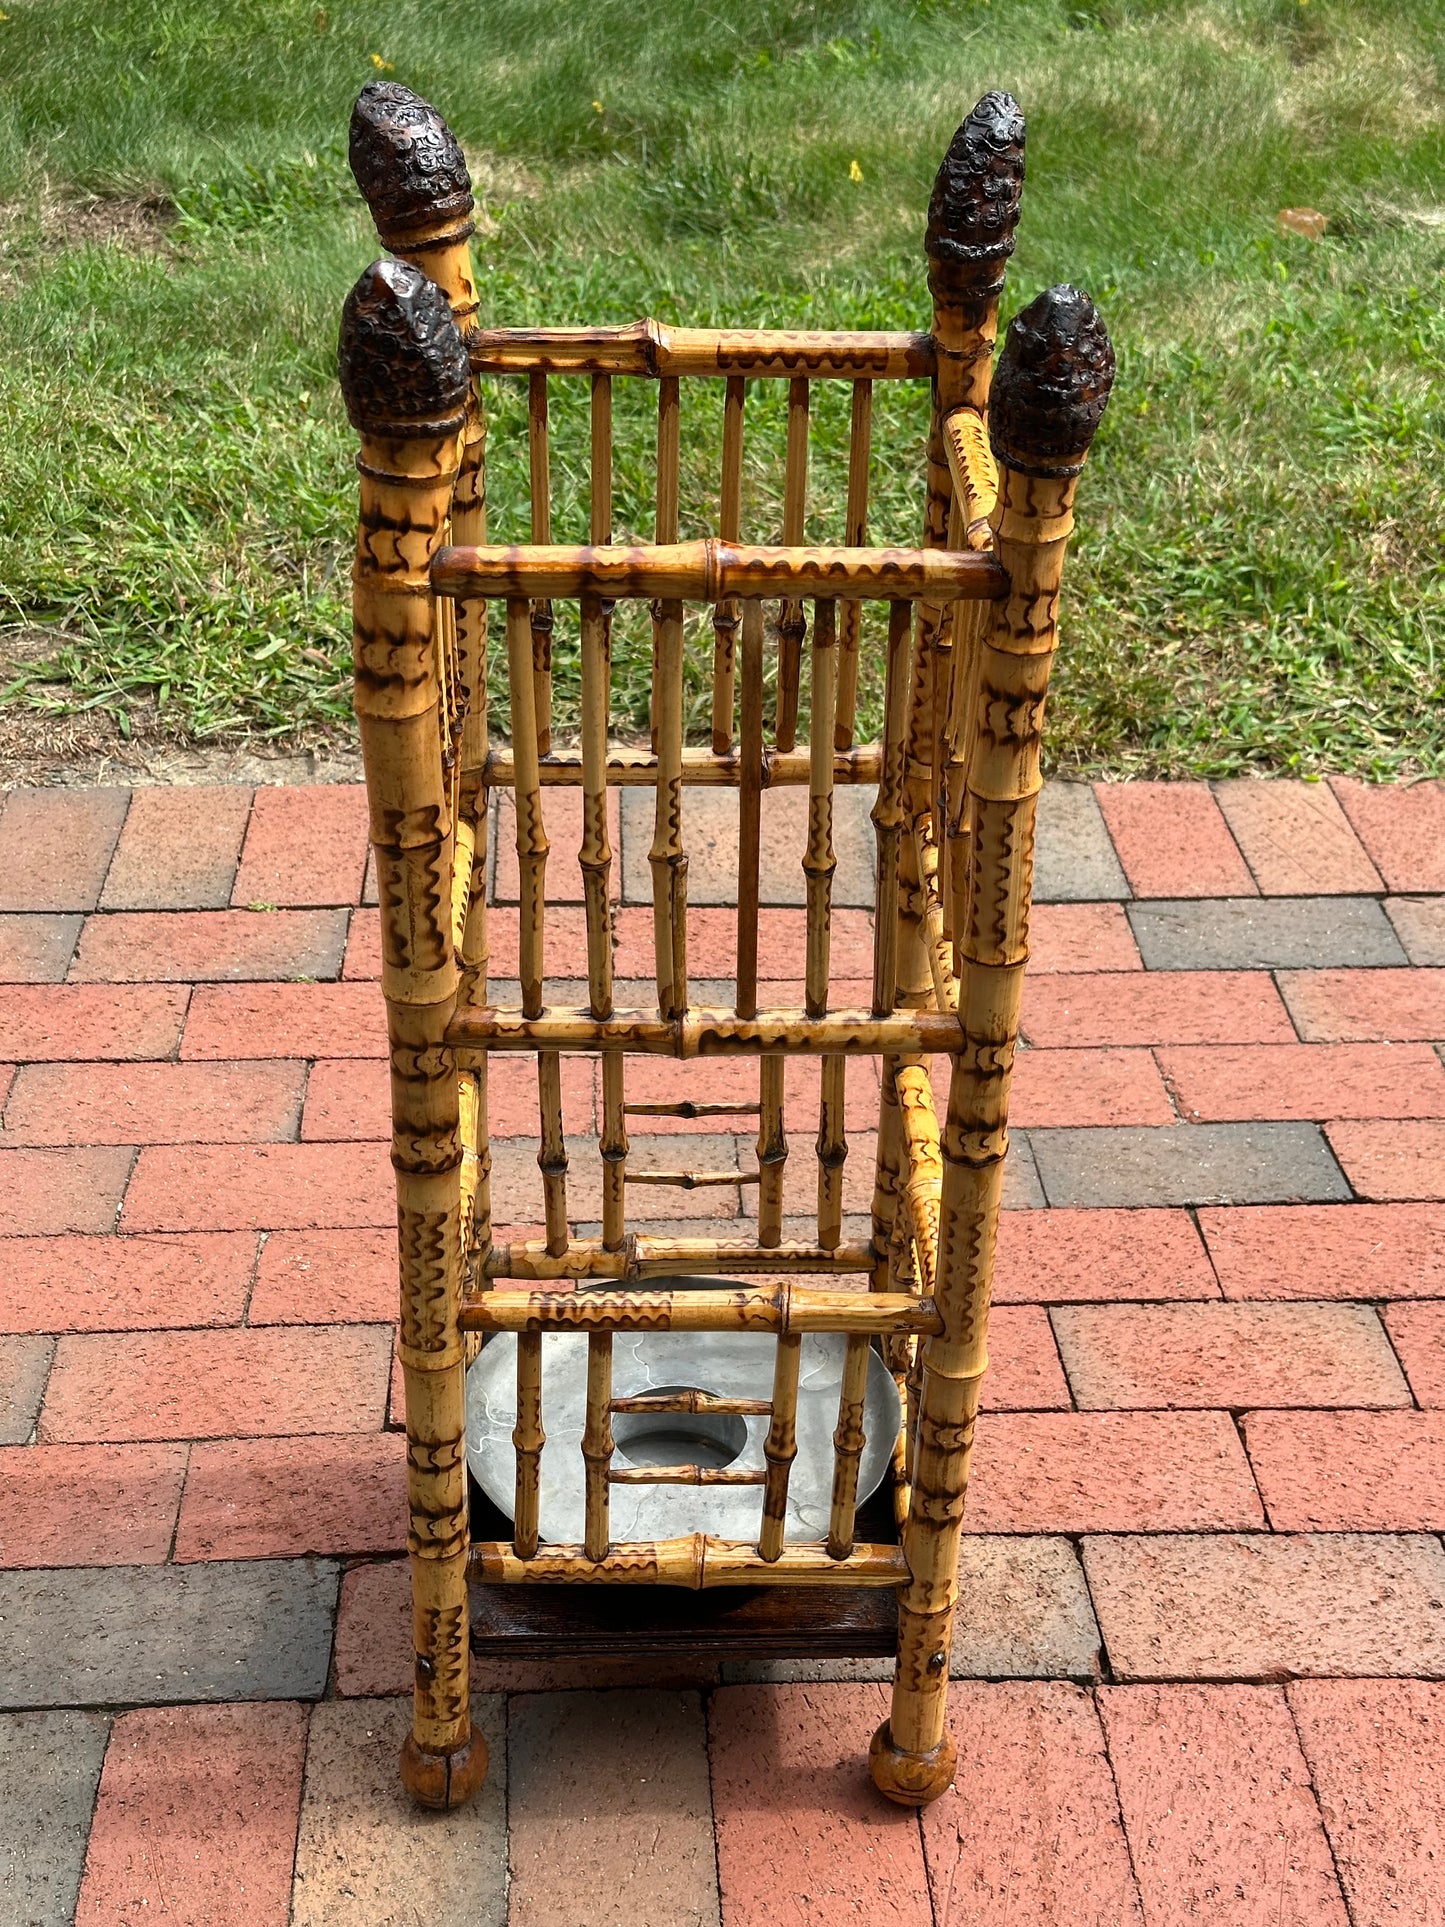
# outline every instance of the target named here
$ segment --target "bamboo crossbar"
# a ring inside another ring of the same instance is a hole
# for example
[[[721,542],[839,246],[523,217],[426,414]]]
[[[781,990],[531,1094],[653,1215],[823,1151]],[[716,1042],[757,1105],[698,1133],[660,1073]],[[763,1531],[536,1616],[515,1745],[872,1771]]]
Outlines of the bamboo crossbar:
[[[553,1007],[532,1018],[512,1008],[458,1009],[447,1029],[444,1040],[464,1069],[477,1053],[508,1051],[595,1051],[616,1048],[637,1054],[683,1059],[767,1054],[860,1056],[940,1054],[959,1051],[964,1041],[959,1018],[954,1014],[900,1008],[882,1016],[858,1010],[843,1010],[822,1018],[809,1018],[795,1011],[766,1011],[748,1019],[717,1008],[693,1007],[673,1019],[642,1010],[617,1011],[611,1018],[597,1019],[578,1007]]]
[[[930,1335],[942,1329],[932,1301],[909,1294],[835,1290],[797,1285],[787,1280],[775,1285],[731,1289],[636,1290],[508,1289],[499,1287],[462,1297],[459,1322],[463,1330],[536,1334],[541,1331],[750,1331],[794,1335],[809,1332]]]
[[[717,330],[672,328],[649,318],[619,327],[504,328],[474,331],[468,342],[473,373],[490,375],[547,374],[629,375],[645,377],[708,376],[858,380],[931,377],[937,366],[933,338],[929,333],[874,331]]]
[[[682,785],[736,788],[742,786],[743,758],[737,750],[718,751],[684,747],[681,759]],[[613,746],[605,759],[606,784],[610,787],[654,787],[657,779],[657,758],[649,749]],[[807,786],[810,779],[810,753],[806,748],[785,753],[766,747],[761,755],[760,789]],[[832,757],[833,783],[844,785],[877,783],[882,755],[877,744],[836,749]],[[538,760],[537,778],[541,786],[576,786],[583,767],[582,751],[554,750]],[[479,772],[486,787],[511,788],[516,781],[516,760],[509,744],[492,745]]]
[[[479,1542],[471,1548],[467,1577],[476,1584],[582,1583],[671,1584],[696,1590],[739,1585],[831,1586],[845,1584],[891,1587],[906,1583],[908,1573],[901,1547],[888,1544],[856,1544],[845,1559],[833,1559],[821,1543],[790,1543],[772,1560],[764,1559],[751,1543],[695,1534],[672,1540],[616,1543],[602,1560],[589,1560],[583,1546],[550,1544],[530,1558],[519,1558],[508,1542]]]
[[[653,1392],[611,1399],[610,1410],[614,1413],[765,1416],[771,1413],[771,1401],[720,1395],[693,1388],[676,1391]]]
[[[549,1253],[543,1241],[522,1241],[492,1246],[481,1255],[478,1274],[487,1278],[510,1278],[541,1282],[568,1278],[629,1282],[672,1275],[691,1275],[777,1273],[852,1275],[872,1272],[876,1256],[867,1242],[846,1242],[831,1250],[812,1242],[790,1241],[767,1247],[751,1239],[649,1237],[629,1232],[618,1248],[609,1248],[603,1240],[576,1239],[560,1257]]]
[[[639,1485],[756,1486],[765,1484],[766,1475],[763,1470],[727,1467],[716,1468],[693,1463],[665,1466],[613,1467],[607,1476],[611,1485]]]
[[[715,603],[729,598],[770,597],[911,601],[996,600],[1008,591],[1008,575],[991,554],[896,548],[736,545],[708,538],[696,542],[627,546],[456,545],[440,548],[430,569],[431,587],[439,596],[546,599],[595,595],[602,598]]]

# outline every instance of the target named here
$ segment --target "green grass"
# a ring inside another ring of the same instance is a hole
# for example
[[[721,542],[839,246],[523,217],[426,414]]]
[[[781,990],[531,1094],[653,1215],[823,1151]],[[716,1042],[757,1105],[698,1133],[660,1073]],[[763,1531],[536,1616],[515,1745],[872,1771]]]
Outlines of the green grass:
[[[49,628],[66,638],[54,660],[17,670],[0,700],[43,708],[90,704],[200,739],[344,731],[352,439],[334,390],[334,335],[342,296],[376,248],[344,164],[346,116],[376,57],[443,108],[474,159],[485,216],[477,244],[485,321],[627,321],[910,327],[928,323],[920,234],[930,180],[954,124],[984,88],[1009,86],[1029,116],[1029,178],[1008,310],[1058,278],[1089,287],[1114,332],[1120,379],[1083,487],[1052,717],[1053,767],[1098,771],[1350,770],[1379,775],[1445,768],[1444,568],[1445,0],[758,0],[726,10],[665,0],[491,0],[484,8],[275,0],[8,0],[0,27],[0,503],[0,622]],[[898,383],[878,395],[875,538],[911,540],[919,524],[924,392]],[[782,395],[760,383],[749,403],[748,532],[776,534]],[[618,526],[649,527],[649,387],[619,383]],[[523,398],[494,384],[493,529],[520,533],[525,494]],[[554,383],[559,536],[585,529],[585,395]],[[684,412],[684,522],[702,528],[716,484],[721,402],[709,384]],[[836,537],[846,445],[845,394],[820,399],[812,532]],[[151,199],[175,212],[149,246],[103,236],[113,202]],[[635,636],[620,652],[622,714],[646,712],[647,656]],[[1280,233],[1277,210],[1317,206],[1331,226],[1317,245]],[[558,704],[573,696],[564,649]]]

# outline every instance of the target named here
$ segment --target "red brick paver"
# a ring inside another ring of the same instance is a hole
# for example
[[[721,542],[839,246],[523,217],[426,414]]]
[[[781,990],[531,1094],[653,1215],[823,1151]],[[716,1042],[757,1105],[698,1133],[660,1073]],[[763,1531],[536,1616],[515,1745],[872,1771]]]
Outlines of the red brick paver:
[[[1382,1313],[1385,1326],[1408,1379],[1415,1401],[1424,1408],[1445,1409],[1445,1304],[1389,1304]]]
[[[20,1332],[92,1331],[239,1324],[255,1263],[256,1237],[248,1233],[206,1233],[181,1236],[130,1237],[61,1235],[0,1241],[0,1273],[5,1281],[0,1296],[0,1328]]]
[[[72,982],[134,982],[331,978],[338,974],[344,942],[344,910],[279,910],[260,915],[243,909],[160,913],[137,912],[89,918],[69,974]]]
[[[1337,1531],[1396,1532],[1445,1528],[1445,1414],[1437,1411],[1335,1412],[1254,1412],[1245,1419],[1246,1447],[1273,1526],[1280,1532]]]
[[[189,1059],[294,1058],[384,1058],[386,1051],[385,1009],[379,985],[371,983],[203,985],[193,992],[181,1055]]]
[[[1253,878],[1208,785],[1201,783],[1132,782],[1124,784],[1098,783],[1093,789],[1135,896],[1161,898],[1229,897],[1258,894]]]
[[[0,1058],[36,1061],[137,1060],[168,1058],[175,1054],[191,991],[179,986],[108,987],[59,985],[9,988],[0,999]]]
[[[60,1338],[38,1429],[41,1442],[223,1438],[375,1431],[382,1422],[391,1348],[390,1329],[373,1326],[141,1333],[117,1337],[81,1335]]]
[[[1039,1306],[1022,1305],[998,1307],[989,1322],[989,1369],[983,1385],[983,1406],[992,1410],[1023,1410],[1068,1409],[1072,1401],[1047,1315]]]
[[[255,1324],[381,1323],[396,1317],[398,1297],[397,1244],[394,1229],[293,1231],[272,1233],[263,1246],[249,1309],[249,1323]]]
[[[263,1439],[193,1445],[173,1555],[179,1560],[295,1557],[304,1554],[339,1555],[406,1549],[406,1440],[398,1433]]]
[[[913,1816],[878,1799],[861,1767],[872,1733],[887,1713],[887,1689],[873,1685],[800,1686],[731,1686],[714,1695],[709,1725],[713,1796],[724,1927],[793,1927],[798,1921],[866,1921],[879,1927],[933,1927],[918,1828]]]
[[[1163,1048],[1155,1054],[1183,1118],[1202,1121],[1312,1120],[1445,1117],[1445,1066],[1435,1051],[1425,1044],[1289,1044],[1246,1047],[1216,1046]]]
[[[1074,1397],[1082,1409],[1403,1406],[1409,1404],[1409,1391],[1374,1310],[1355,1305],[1215,1304],[1063,1306],[1052,1315]]]
[[[97,1232],[112,1229],[131,1167],[134,1152],[126,1145],[59,1149],[0,1149],[0,1225],[11,1234],[52,1234],[70,1231]]]
[[[1240,779],[1217,784],[1215,792],[1227,821],[1264,895],[1345,894],[1379,892],[1383,883],[1330,788],[1322,783],[1272,780]]]
[[[95,907],[127,808],[128,792],[122,789],[78,789],[12,789],[0,805],[0,910],[52,912],[89,910]]]
[[[1293,1205],[1234,1208],[1208,1207],[1199,1211],[1199,1221],[1225,1297],[1237,1299],[1373,1299],[1445,1296],[1445,1205]]]
[[[1274,984],[1260,971],[1112,973],[1047,976],[1026,980],[1021,1024],[1027,1041],[1034,1046],[1063,1046],[1280,1043],[1295,1041],[1295,1032]]]
[[[1278,1687],[1192,1685],[1105,1687],[1097,1696],[1149,1927],[1215,1922],[1224,1927],[1349,1927],[1330,1852],[1284,1694]]]
[[[1339,1876],[1356,1922],[1427,1922],[1440,1914],[1445,1863],[1445,1757],[1441,1736],[1445,1723],[1445,1686],[1430,1681],[1297,1681],[1287,1688],[1288,1700],[1311,1773]]]
[[[285,1927],[290,1912],[290,1891],[305,1749],[306,1710],[293,1704],[260,1704],[140,1709],[117,1719],[107,1752],[76,1918],[77,1927],[112,1927],[170,1919],[212,1927]]]
[[[185,1444],[90,1444],[22,1446],[0,1449],[0,1569],[155,1564],[168,1559],[188,1456]]]
[[[1439,779],[1402,785],[1376,785],[1336,776],[1329,784],[1355,831],[1391,891],[1445,892],[1445,785]]]
[[[1346,969],[1279,972],[1280,988],[1301,1037],[1308,1042],[1428,1042],[1445,1040],[1445,968]]]
[[[1326,1126],[1330,1143],[1353,1189],[1362,1198],[1377,1201],[1445,1200],[1445,1121],[1341,1121]]]
[[[164,786],[134,790],[100,901],[107,910],[220,909],[228,904],[251,806],[252,792],[243,786],[190,786],[181,792]]]
[[[1263,1524],[1263,1513],[1241,1446],[1228,1418],[1221,1412],[1071,1413],[987,1414],[979,1423],[965,1525],[974,1532],[1128,1532],[1236,1530]]]
[[[23,1067],[5,1107],[3,1142],[21,1145],[132,1145],[279,1141],[295,1137],[305,1066],[284,1061],[248,1063],[40,1064]]]
[[[141,1151],[127,1196],[123,1220],[126,1231],[340,1228],[383,1225],[395,1221],[394,1179],[386,1147],[367,1144],[277,1144],[262,1146],[158,1146]]]
[[[935,1921],[954,1927],[993,1927],[1012,1920],[1035,1927],[1144,1927],[1117,1798],[1092,1697],[1077,1687],[1062,1682],[957,1683],[950,1690],[950,1724],[959,1755],[955,1786],[923,1813],[923,1837]]]
[[[1085,1300],[1218,1298],[1219,1289],[1211,1263],[1189,1214],[1181,1210],[1104,1208],[1005,1213],[999,1225],[994,1294],[997,1303]],[[1445,1219],[1442,1215],[1442,1287],[1445,1283]]]
[[[284,788],[258,789],[230,902],[243,909],[258,901],[278,906],[347,905],[359,903],[366,862],[368,833],[365,792],[361,785],[312,785]]]

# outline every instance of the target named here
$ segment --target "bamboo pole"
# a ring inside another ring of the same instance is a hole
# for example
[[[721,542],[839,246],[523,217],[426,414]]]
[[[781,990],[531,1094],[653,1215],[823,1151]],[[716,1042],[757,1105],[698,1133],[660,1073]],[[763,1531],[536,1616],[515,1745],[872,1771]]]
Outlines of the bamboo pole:
[[[652,1392],[611,1400],[612,1413],[719,1415],[732,1414],[770,1416],[771,1401],[719,1395],[692,1388],[677,1391]]]
[[[765,1560],[752,1543],[725,1540],[698,1533],[669,1541],[631,1542],[615,1545],[603,1561],[588,1561],[583,1545],[550,1545],[534,1559],[522,1561],[505,1542],[482,1542],[473,1549],[470,1571],[474,1581],[484,1584],[639,1584],[670,1584],[694,1590],[767,1584],[796,1586],[852,1584],[891,1588],[904,1582],[907,1573],[900,1548],[890,1544],[858,1544],[846,1560],[833,1561],[822,1542],[789,1544],[774,1561]]]
[[[871,1246],[862,1242],[845,1242],[831,1252],[814,1243],[792,1240],[775,1247],[763,1247],[751,1239],[652,1237],[629,1234],[621,1250],[609,1252],[601,1240],[573,1240],[566,1255],[556,1260],[546,1253],[545,1242],[529,1241],[490,1246],[482,1272],[486,1278],[514,1278],[543,1281],[561,1278],[627,1281],[666,1276],[769,1273],[846,1274],[869,1272],[872,1264]]]
[[[514,1550],[518,1559],[530,1559],[537,1551],[540,1483],[540,1459],[545,1440],[542,1418],[542,1351],[540,1331],[522,1331],[518,1337],[517,1358],[518,1401],[516,1422],[512,1436],[516,1460],[514,1503]]]
[[[871,1341],[867,1334],[852,1334],[847,1341],[840,1393],[838,1421],[834,1436],[834,1474],[827,1548],[831,1558],[844,1560],[853,1548],[860,1460],[865,1443],[864,1410]]]
[[[607,746],[610,673],[608,625],[597,598],[583,600],[581,616],[583,835],[579,861],[583,874],[588,953],[589,1008],[592,1018],[603,1021],[613,1015],[613,962],[610,884],[612,857],[607,818]],[[599,1141],[602,1175],[603,1243],[610,1250],[620,1250],[625,1231],[625,1170],[628,1146],[625,1118],[623,1054],[611,1049],[602,1056],[602,1126]]]
[[[940,1012],[957,1010],[957,991],[952,953],[945,937],[943,908],[939,887],[939,860],[932,815],[926,812],[915,819],[913,825],[914,855],[919,884],[923,946],[930,970],[935,1005]]]
[[[735,545],[740,539],[745,382],[742,377],[729,377],[725,388],[721,483],[718,532],[720,540]],[[735,647],[740,608],[736,598],[727,598],[714,608],[714,659],[712,705],[712,748],[715,756],[725,756],[731,749],[735,694]]]
[[[529,378],[528,423],[531,543],[540,547],[551,544],[551,520],[548,391],[546,373],[533,373]],[[551,743],[552,651],[555,622],[550,600],[543,598],[532,603],[530,617],[537,747],[539,755],[548,753]]]
[[[739,861],[736,970],[736,1009],[739,1020],[753,1019],[757,1012],[759,906],[760,888],[760,819],[763,764],[763,610],[761,602],[751,598],[742,604],[739,806]]]
[[[934,1333],[941,1325],[932,1303],[912,1295],[804,1286],[787,1281],[755,1287],[575,1291],[567,1288],[506,1289],[499,1287],[467,1299],[463,1312],[469,1328],[492,1332],[533,1332],[547,1330],[765,1331],[794,1336],[806,1331]]]
[[[513,1009],[459,1009],[448,1027],[446,1041],[464,1068],[478,1051],[593,1050],[621,1049],[636,1053],[677,1058],[766,1055],[776,1052],[803,1055],[941,1054],[957,1049],[960,1033],[958,1017],[926,1008],[900,1008],[884,1017],[849,1009],[815,1020],[794,1010],[766,1011],[747,1019],[721,1009],[693,1006],[674,1019],[638,1010],[617,1010],[609,1020],[594,1020],[586,1009],[552,1005],[538,1018],[529,1018]]]
[[[399,1348],[407,1399],[409,1535],[417,1673],[412,1728],[403,1751],[402,1775],[414,1798],[433,1807],[458,1805],[480,1786],[486,1770],[486,1745],[472,1724],[468,1692],[463,1344],[457,1321],[460,1274],[460,1115],[457,1071],[444,1043],[459,982],[453,942],[453,838],[440,727],[440,674],[428,566],[442,536],[460,457],[468,383],[466,351],[443,293],[411,264],[388,260],[367,269],[348,298],[342,320],[340,376],[348,413],[361,438],[361,495],[354,586],[354,686],[381,900],[382,986],[388,1009],[400,1276]]]
[[[783,546],[798,548],[803,544],[806,510],[810,394],[808,379],[798,377],[789,383],[783,514]],[[778,622],[778,669],[774,742],[779,751],[790,751],[795,744],[800,690],[802,649],[806,628],[802,599],[794,597],[782,600]]]
[[[986,1350],[987,1315],[1007,1131],[1007,1106],[1027,939],[1042,714],[1056,639],[1057,605],[1075,486],[1112,384],[1113,357],[1103,325],[1087,296],[1060,286],[1040,295],[1012,324],[994,383],[989,428],[1002,484],[992,520],[996,547],[1013,589],[994,617],[983,651],[979,702],[989,704],[990,723],[968,775],[976,879],[960,919],[962,1047],[954,1061],[944,1139],[936,1300],[945,1328],[924,1346],[911,1506],[904,1542],[911,1577],[900,1598],[900,1648],[890,1716],[875,1736],[869,1759],[875,1782],[891,1799],[917,1806],[939,1795],[953,1775],[953,1748],[945,1727],[945,1696],[963,1505]]]
[[[678,378],[670,375],[659,381],[658,408],[655,548],[677,545],[680,491],[680,390]],[[658,752],[660,719],[658,683],[662,673],[662,656],[667,645],[663,627],[672,611],[668,605],[660,602],[653,609],[653,678],[650,709],[650,738],[654,755]]]
[[[873,1012],[881,1022],[898,1004],[901,914],[900,865],[903,834],[908,684],[907,656],[913,613],[910,604],[894,603],[889,610],[885,683],[884,726],[879,788],[872,815],[877,841],[877,860],[874,927]],[[871,1288],[886,1291],[892,1282],[892,1253],[901,1149],[893,1076],[897,1058],[885,1057],[881,1070],[881,1099],[871,1223],[872,1244],[875,1256]]]
[[[851,548],[863,548],[866,539],[871,443],[872,381],[862,380],[854,384],[851,410],[849,467],[845,516],[844,545]],[[858,604],[849,600],[842,606],[839,641],[840,653],[834,734],[834,747],[841,752],[851,748],[855,728],[861,610]]]
[[[653,692],[657,724],[656,749],[658,764],[653,840],[648,854],[652,880],[658,1010],[663,1017],[680,1017],[687,1008],[686,888],[688,863],[682,839],[683,615],[681,602],[667,601],[657,604],[655,673]]]
[[[788,1485],[792,1463],[796,1456],[796,1414],[802,1337],[796,1331],[780,1333],[776,1343],[774,1375],[771,1398],[772,1421],[764,1444],[766,1471],[758,1554],[762,1560],[771,1563],[778,1559],[784,1547]]]
[[[587,1558],[593,1562],[606,1557],[610,1538],[609,1508],[611,1483],[618,1478],[611,1465],[614,1448],[611,1426],[613,1342],[611,1331],[594,1331],[589,1335],[586,1410],[582,1449],[585,1465],[585,1512],[584,1549]]]
[[[781,1243],[784,1177],[789,1148],[786,1135],[784,1112],[784,1082],[785,1058],[780,1054],[763,1054],[759,1061],[759,1101],[760,1121],[757,1148],[759,1171],[758,1236],[761,1246],[775,1246]]]
[[[720,757],[710,749],[683,748],[680,779],[685,786],[742,787],[744,759],[735,747]],[[612,747],[605,762],[608,786],[654,788],[658,761],[651,750],[638,747]],[[806,787],[811,779],[811,750],[796,750],[784,756],[764,747],[761,756],[759,788]],[[877,784],[881,754],[876,743],[835,752],[832,760],[834,785]],[[538,761],[541,786],[576,786],[583,766],[580,751],[562,749]],[[499,745],[488,750],[482,769],[482,780],[495,787],[511,787],[515,779],[515,765],[510,746]],[[610,604],[601,603],[605,630]]]
[[[616,374],[657,378],[665,375],[794,379],[799,377],[850,380],[932,376],[937,361],[931,334],[873,331],[703,330],[672,328],[649,318],[618,327],[538,327],[483,330],[472,342],[473,372],[515,376],[536,370],[564,374]]]
[[[806,888],[806,925],[805,992],[807,1016],[820,1019],[827,1011],[830,973],[831,893],[837,860],[833,840],[832,725],[837,703],[836,603],[821,600],[815,605],[810,726],[811,772],[808,841],[803,864]],[[820,1067],[820,1122],[816,1148],[818,1163],[817,1219],[819,1244],[830,1247],[841,1239],[843,1171],[848,1151],[844,1131],[847,1059],[825,1056]]]
[[[610,1483],[624,1485],[752,1486],[765,1484],[767,1475],[763,1470],[731,1467],[713,1468],[690,1462],[676,1465],[617,1468],[609,1474]]]
[[[920,1288],[925,1296],[933,1296],[936,1284],[939,1217],[943,1169],[939,1128],[933,1102],[931,1081],[925,1064],[901,1064],[894,1079],[901,1120],[904,1161],[902,1193],[916,1253]]]
[[[517,547],[512,545],[443,549],[432,568],[432,587],[440,596],[575,597],[591,592],[606,598],[716,602],[731,597],[822,597],[908,601],[924,595],[938,602],[963,599],[995,600],[1006,592],[1007,577],[990,554],[969,551],[801,546],[730,545],[710,538],[670,545]]]

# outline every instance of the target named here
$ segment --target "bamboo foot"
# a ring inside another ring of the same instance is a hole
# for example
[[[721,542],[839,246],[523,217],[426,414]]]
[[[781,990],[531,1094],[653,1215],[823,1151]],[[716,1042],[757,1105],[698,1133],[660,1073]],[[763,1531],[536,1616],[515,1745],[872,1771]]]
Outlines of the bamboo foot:
[[[416,1803],[428,1809],[447,1810],[461,1806],[479,1791],[485,1780],[489,1758],[488,1747],[480,1731],[473,1725],[463,1746],[450,1754],[442,1754],[421,1750],[410,1733],[404,1743],[401,1758],[401,1774],[403,1785]]]
[[[924,1753],[911,1753],[898,1748],[892,1738],[890,1722],[885,1720],[874,1734],[869,1751],[869,1769],[875,1785],[889,1799],[904,1806],[919,1807],[927,1805],[944,1793],[953,1782],[957,1750],[947,1733],[935,1747]]]

